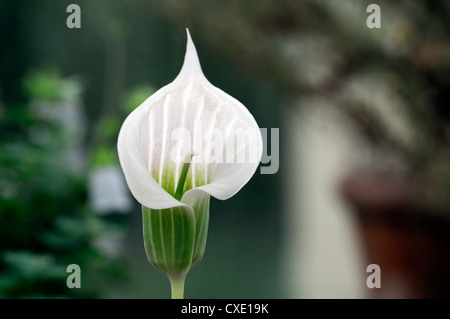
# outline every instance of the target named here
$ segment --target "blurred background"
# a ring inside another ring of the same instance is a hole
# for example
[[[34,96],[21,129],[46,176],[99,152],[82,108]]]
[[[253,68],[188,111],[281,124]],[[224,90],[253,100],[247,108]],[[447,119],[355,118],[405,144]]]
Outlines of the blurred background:
[[[244,103],[262,128],[280,128],[280,164],[277,174],[261,175],[258,171],[242,191],[227,201],[212,200],[208,240],[204,260],[191,270],[186,280],[186,298],[413,298],[450,297],[450,111],[450,2],[443,0],[390,1],[340,0],[256,1],[108,0],[85,1],[47,0],[24,1],[2,0],[0,4],[0,298],[169,298],[171,289],[167,277],[148,263],[143,245],[140,207],[128,191],[117,159],[116,144],[117,135],[124,118],[151,94],[174,79],[183,64],[187,26],[196,45],[203,70],[210,82]],[[376,2],[381,8],[381,29],[368,29],[366,6]],[[66,7],[73,2],[81,7],[81,29],[68,29]],[[81,269],[81,289],[67,289],[67,265],[78,264]],[[381,266],[381,289],[369,289],[367,283],[369,263]]]

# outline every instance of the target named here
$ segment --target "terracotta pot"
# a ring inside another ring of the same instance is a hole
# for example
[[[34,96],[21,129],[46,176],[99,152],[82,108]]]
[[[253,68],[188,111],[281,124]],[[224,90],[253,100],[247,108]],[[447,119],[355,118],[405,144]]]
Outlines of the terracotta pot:
[[[450,298],[450,211],[446,214],[420,209],[414,203],[414,191],[411,182],[395,175],[386,173],[373,172],[371,173],[356,173],[349,176],[342,182],[342,192],[346,200],[352,207],[360,227],[360,233],[363,243],[367,265],[376,263],[381,269],[381,288],[371,288],[368,296],[376,298]]]

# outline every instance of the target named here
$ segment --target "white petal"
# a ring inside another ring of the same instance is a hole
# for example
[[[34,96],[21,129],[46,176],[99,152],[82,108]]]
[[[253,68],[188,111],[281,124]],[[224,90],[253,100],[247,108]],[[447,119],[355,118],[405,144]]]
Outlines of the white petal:
[[[224,200],[233,196],[248,182],[255,172],[261,159],[262,153],[262,137],[258,126],[253,117],[245,107],[238,101],[217,88],[211,85],[210,89],[221,101],[223,110],[219,109],[215,116],[215,121],[210,119],[210,123],[215,123],[215,128],[219,128],[228,132],[226,138],[223,152],[226,153],[227,146],[226,142],[242,132],[247,139],[246,144],[235,150],[234,155],[235,160],[243,156],[245,162],[237,162],[231,163],[226,161],[222,163],[215,163],[209,164],[209,172],[210,176],[209,183],[196,188],[209,194],[218,199]],[[184,194],[187,196],[192,190],[190,190]],[[184,195],[181,202],[185,202]]]
[[[143,118],[141,114],[146,109],[142,108],[136,108],[127,118],[123,124],[118,137],[118,152],[121,165],[128,185],[132,194],[141,205],[155,209],[161,209],[171,207],[180,206],[181,203],[174,198],[159,185],[152,176],[147,166],[145,154],[143,150],[139,133],[141,132],[139,125],[142,121],[138,121]]]
[[[179,75],[173,82],[159,90],[128,116],[123,125],[119,134],[118,145],[119,158],[129,187],[135,198],[143,205],[150,208],[159,209],[189,204],[199,190],[220,199],[226,199],[232,196],[244,186],[255,172],[261,158],[262,150],[262,139],[257,123],[244,105],[221,90],[213,86],[203,75],[195,48],[188,31],[188,39],[185,60]],[[187,191],[180,202],[173,197],[184,164],[173,160],[174,153],[183,159],[182,148],[187,148],[188,155],[193,156],[185,187]],[[239,163],[213,162],[210,155],[213,147],[215,151],[231,158],[239,158],[242,154],[245,161]],[[238,131],[252,132],[244,142],[229,150],[226,143],[235,139],[234,134]],[[178,143],[181,148],[176,148],[178,142],[173,140],[173,132],[178,129],[189,133],[189,138]],[[214,132],[219,132],[223,136],[213,141]]]

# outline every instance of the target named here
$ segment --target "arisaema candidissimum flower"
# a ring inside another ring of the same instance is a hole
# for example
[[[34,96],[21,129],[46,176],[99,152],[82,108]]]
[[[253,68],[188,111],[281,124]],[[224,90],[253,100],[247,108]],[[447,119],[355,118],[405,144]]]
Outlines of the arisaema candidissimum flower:
[[[172,284],[172,298],[183,298],[184,280],[189,270],[203,258],[208,230],[210,196],[223,200],[230,198],[240,190],[252,177],[261,159],[262,151],[262,137],[257,123],[246,107],[237,100],[211,84],[203,74],[195,47],[187,31],[187,46],[184,63],[180,72],[173,82],[165,86],[149,97],[127,117],[121,128],[118,139],[118,155],[128,186],[136,200],[142,205],[144,241],[148,260],[156,267],[166,273]]]

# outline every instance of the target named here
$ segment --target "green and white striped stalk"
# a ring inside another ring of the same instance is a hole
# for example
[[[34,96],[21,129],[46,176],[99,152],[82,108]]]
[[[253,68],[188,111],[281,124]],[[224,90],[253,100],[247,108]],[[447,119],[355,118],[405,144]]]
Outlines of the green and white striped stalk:
[[[247,109],[240,102],[214,86],[203,75],[196,51],[188,31],[188,39],[185,60],[180,73],[174,81],[157,91],[132,112],[123,123],[118,139],[118,155],[129,188],[136,199],[142,206],[144,240],[147,256],[152,265],[166,273],[172,285],[172,298],[183,298],[185,276],[192,267],[201,260],[204,254],[208,229],[210,196],[223,200],[230,198],[248,182],[256,170],[262,155],[262,138],[257,123]]]

